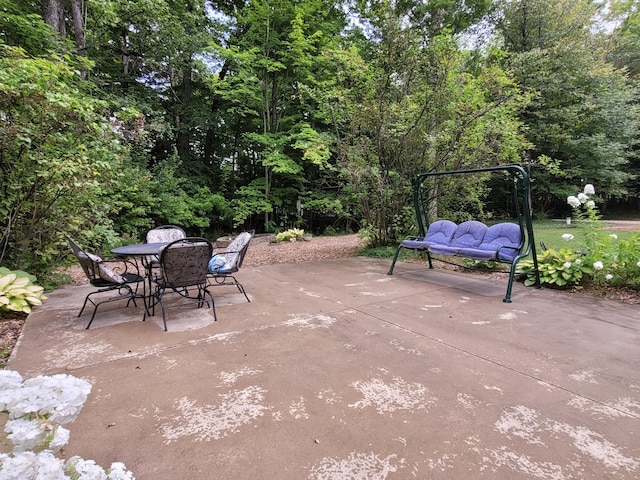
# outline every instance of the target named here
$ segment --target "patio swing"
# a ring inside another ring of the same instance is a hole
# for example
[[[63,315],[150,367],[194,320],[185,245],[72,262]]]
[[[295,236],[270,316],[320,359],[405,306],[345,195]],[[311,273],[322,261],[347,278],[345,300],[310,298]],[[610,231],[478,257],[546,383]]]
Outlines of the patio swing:
[[[416,214],[418,230],[416,235],[406,237],[397,248],[387,275],[392,275],[398,257],[402,249],[426,252],[430,269],[434,269],[432,261],[432,254],[463,257],[483,261],[493,261],[510,265],[507,289],[503,302],[511,303],[511,295],[517,264],[520,260],[532,253],[537,288],[541,288],[531,215],[530,194],[530,178],[528,172],[519,165],[499,166],[423,173],[416,176],[413,187],[413,201]],[[510,176],[513,184],[512,192],[517,222],[501,222],[489,226],[477,220],[471,220],[457,224],[449,220],[438,220],[432,222],[429,216],[429,208],[432,201],[431,190],[433,186],[429,181],[437,177],[485,173],[504,172]]]

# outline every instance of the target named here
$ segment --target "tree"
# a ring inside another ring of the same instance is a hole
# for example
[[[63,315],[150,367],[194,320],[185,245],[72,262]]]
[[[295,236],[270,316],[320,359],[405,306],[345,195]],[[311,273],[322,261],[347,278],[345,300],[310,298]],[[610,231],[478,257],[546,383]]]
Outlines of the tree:
[[[626,194],[626,183],[630,177],[627,167],[632,151],[631,147],[637,139],[640,120],[635,91],[629,84],[624,71],[617,69],[605,59],[608,51],[601,35],[593,31],[593,18],[598,12],[596,4],[587,1],[566,0],[550,3],[540,0],[522,0],[515,2],[503,2],[496,24],[507,49],[511,54],[509,65],[521,85],[534,94],[534,100],[523,113],[522,120],[527,126],[527,137],[534,147],[529,151],[531,163],[544,167],[533,172],[539,204],[544,209],[556,202],[563,205],[568,192],[585,183],[595,183],[604,196]]]
[[[386,3],[368,14],[376,28],[369,41],[376,45],[362,50],[371,56],[370,62],[360,57],[357,51],[343,52],[331,60],[339,65],[336,84],[321,103],[332,114],[338,138],[338,154],[345,177],[357,197],[373,243],[377,245],[386,244],[405,234],[414,215],[411,205],[411,182],[418,172],[504,163],[517,160],[524,144],[515,115],[523,101],[516,87],[490,56],[479,61],[459,50],[454,37],[443,28],[441,34],[425,40],[426,31],[418,25],[407,25],[406,18]]]
[[[611,54],[611,58],[618,68],[625,68],[631,78],[637,79],[640,74],[640,6],[636,0],[618,0],[610,3],[610,12],[606,19],[616,24],[617,26],[614,32],[614,48]]]
[[[322,173],[330,168],[329,138],[326,134],[326,121],[319,116],[313,93],[333,73],[320,53],[332,45],[343,24],[343,14],[331,3],[321,0],[302,2],[260,0],[246,5],[238,12],[237,24],[226,46],[220,45],[217,52],[225,63],[225,75],[211,84],[214,94],[223,99],[227,115],[221,115],[223,124],[237,128],[228,144],[233,146],[228,155],[234,162],[237,168],[246,173],[244,188],[236,190],[237,211],[242,213],[235,221],[243,221],[253,214],[263,214],[265,229],[273,229],[285,214],[294,217],[296,200],[307,195],[309,180],[321,183],[325,177]],[[261,169],[261,177],[256,176]]]
[[[0,262],[12,269],[21,269],[36,274],[48,273],[59,259],[60,252],[58,246],[64,232],[74,232],[100,221],[106,227],[110,206],[101,201],[101,195],[118,170],[123,153],[109,121],[103,114],[106,104],[87,95],[83,90],[74,68],[59,57],[35,58],[27,56],[23,49],[0,45],[0,111],[3,121],[0,132]]]

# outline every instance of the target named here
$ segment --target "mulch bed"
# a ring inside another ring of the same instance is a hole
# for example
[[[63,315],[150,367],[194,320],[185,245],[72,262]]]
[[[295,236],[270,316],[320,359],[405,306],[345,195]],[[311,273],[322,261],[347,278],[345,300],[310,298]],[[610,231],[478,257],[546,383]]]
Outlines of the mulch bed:
[[[3,315],[0,319],[0,368],[2,368],[6,363],[19,337],[28,314],[13,312],[3,313]]]

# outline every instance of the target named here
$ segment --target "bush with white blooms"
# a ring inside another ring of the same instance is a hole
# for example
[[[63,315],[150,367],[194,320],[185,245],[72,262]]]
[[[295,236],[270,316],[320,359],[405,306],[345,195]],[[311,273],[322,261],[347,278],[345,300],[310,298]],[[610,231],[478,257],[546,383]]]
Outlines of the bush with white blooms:
[[[69,431],[61,426],[75,420],[91,391],[91,384],[84,380],[65,374],[49,376],[40,376],[26,380],[17,372],[9,370],[0,370],[0,412],[8,415],[4,430],[13,446],[12,453],[0,453],[0,480],[135,480],[132,472],[128,471],[123,463],[115,461],[107,471],[91,460],[85,460],[77,456],[65,460],[56,456],[69,440]]]

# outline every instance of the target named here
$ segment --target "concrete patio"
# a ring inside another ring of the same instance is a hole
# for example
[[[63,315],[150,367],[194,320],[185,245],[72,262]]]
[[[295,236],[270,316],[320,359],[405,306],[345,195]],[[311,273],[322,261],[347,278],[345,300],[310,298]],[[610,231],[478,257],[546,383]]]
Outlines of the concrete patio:
[[[88,287],[69,287],[56,291],[28,320],[10,366],[26,378],[40,374],[66,373],[89,380],[94,387],[78,419],[69,426],[72,436],[64,453],[94,460],[104,467],[122,460],[139,480],[279,479],[640,479],[640,313],[637,306],[515,284],[511,304],[502,303],[507,280],[425,268],[421,265],[398,262],[394,276],[386,275],[390,261],[359,257],[308,263],[245,268],[238,275],[250,296],[250,303],[233,287],[213,287],[219,321],[215,323],[210,310],[187,307],[168,310],[168,332],[163,332],[161,314],[142,323],[142,309],[115,304],[102,306],[90,330],[84,330],[89,317],[76,318]]]

